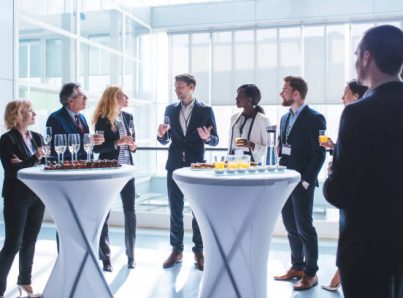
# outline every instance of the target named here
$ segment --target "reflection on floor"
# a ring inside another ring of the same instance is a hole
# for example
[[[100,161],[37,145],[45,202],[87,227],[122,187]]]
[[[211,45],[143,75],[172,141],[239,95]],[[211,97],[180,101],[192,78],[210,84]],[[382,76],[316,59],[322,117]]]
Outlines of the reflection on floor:
[[[127,261],[124,250],[123,230],[119,228],[111,228],[110,232],[112,248],[112,263],[115,270],[111,273],[105,273],[105,277],[116,298],[127,298],[131,297],[142,298],[192,298],[197,296],[202,273],[193,267],[193,256],[191,252],[191,234],[185,233],[185,251],[183,263],[170,269],[162,270],[162,261],[170,254],[169,239],[169,232],[165,230],[138,229],[136,248],[136,259],[137,267],[133,270],[128,270],[126,265]],[[327,292],[319,287],[303,292],[294,292],[292,288],[293,283],[273,281],[273,275],[284,272],[289,266],[290,256],[287,239],[283,238],[273,238],[272,242],[268,267],[269,272],[268,283],[268,297],[275,298],[287,298],[291,297],[310,298],[330,298],[343,297],[341,290],[334,293]],[[33,284],[37,292],[43,290],[56,258],[55,226],[48,224],[44,224],[39,237],[34,264]],[[335,261],[336,241],[320,241],[319,275],[319,283],[328,283],[335,270]],[[18,258],[16,258],[9,276],[6,298],[19,296],[16,286],[18,271]],[[4,240],[4,224],[0,223],[0,245]]]

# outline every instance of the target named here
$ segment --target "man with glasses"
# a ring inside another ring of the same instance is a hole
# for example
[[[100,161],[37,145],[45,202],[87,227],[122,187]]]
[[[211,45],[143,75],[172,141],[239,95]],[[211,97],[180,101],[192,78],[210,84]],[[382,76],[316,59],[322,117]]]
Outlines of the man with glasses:
[[[57,154],[54,147],[54,136],[57,134],[66,134],[66,142],[68,134],[78,134],[80,137],[80,147],[77,153],[77,160],[87,160],[87,154],[84,149],[83,142],[84,134],[89,134],[89,127],[85,118],[80,112],[86,108],[86,102],[87,98],[81,89],[81,86],[77,83],[67,83],[62,88],[59,94],[59,100],[63,107],[49,115],[46,126],[52,128],[51,155],[57,159]],[[104,248],[100,250],[101,259],[104,259],[103,256],[110,256],[109,241],[104,245],[99,246]],[[93,141],[94,145],[101,145],[104,141],[104,137],[100,135],[93,135]],[[112,267],[110,261],[108,262],[104,262],[104,271],[112,271]],[[66,149],[64,156],[65,160],[71,160],[71,153]],[[57,247],[58,245],[58,236],[57,238]]]
[[[47,120],[46,126],[52,128],[51,154],[57,159],[57,154],[54,149],[54,136],[57,134],[80,134],[80,147],[77,156],[78,160],[86,160],[87,156],[83,146],[83,140],[84,134],[89,133],[89,127],[85,118],[80,112],[86,108],[86,100],[87,98],[81,89],[80,85],[76,83],[67,83],[62,88],[59,94],[60,103],[62,104],[62,108],[52,113]],[[103,136],[97,135],[93,136],[94,145],[98,145],[103,143]],[[71,160],[71,154],[67,149],[64,155],[65,160]]]

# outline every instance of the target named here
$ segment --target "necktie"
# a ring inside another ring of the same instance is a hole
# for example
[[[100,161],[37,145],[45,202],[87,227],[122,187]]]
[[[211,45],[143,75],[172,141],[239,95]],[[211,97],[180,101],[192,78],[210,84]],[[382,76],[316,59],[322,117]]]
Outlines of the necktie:
[[[80,125],[79,119],[77,114],[74,115],[75,122],[77,126],[81,126]]]

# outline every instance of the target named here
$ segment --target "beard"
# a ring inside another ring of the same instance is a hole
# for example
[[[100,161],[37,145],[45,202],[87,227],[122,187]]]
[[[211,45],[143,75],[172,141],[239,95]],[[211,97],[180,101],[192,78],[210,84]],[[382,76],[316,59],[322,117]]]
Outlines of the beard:
[[[281,102],[282,106],[287,107],[291,106],[294,102],[294,100],[292,98],[290,99],[283,98],[282,103]]]

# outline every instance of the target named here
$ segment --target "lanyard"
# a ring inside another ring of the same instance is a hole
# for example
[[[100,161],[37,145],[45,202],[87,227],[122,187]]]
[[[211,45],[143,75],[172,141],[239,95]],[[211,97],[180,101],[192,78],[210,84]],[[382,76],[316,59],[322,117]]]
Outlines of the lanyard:
[[[186,133],[187,131],[190,118],[191,117],[193,112],[193,107],[192,109],[188,116],[189,117],[185,117],[183,110],[183,108],[181,105],[181,114],[185,123]]]
[[[291,129],[291,127],[288,129],[289,122],[291,117],[291,113],[290,111],[286,120],[285,127],[284,125],[284,130],[282,134],[284,136],[283,138],[283,142],[287,144],[288,143],[288,139]]]

